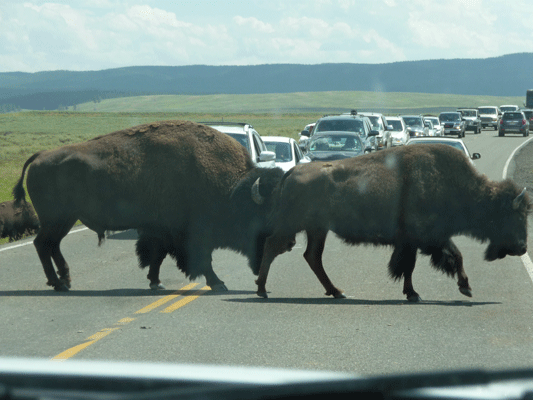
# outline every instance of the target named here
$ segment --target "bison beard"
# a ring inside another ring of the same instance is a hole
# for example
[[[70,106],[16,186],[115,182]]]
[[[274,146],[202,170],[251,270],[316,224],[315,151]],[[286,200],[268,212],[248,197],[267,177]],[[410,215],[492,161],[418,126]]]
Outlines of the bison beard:
[[[344,298],[344,293],[329,280],[322,263],[322,255],[328,231],[332,231],[348,244],[391,245],[394,249],[388,266],[390,275],[395,280],[404,279],[403,292],[409,301],[419,301],[420,297],[413,287],[412,276],[418,251],[429,256],[433,267],[457,279],[460,292],[471,297],[471,290],[463,265],[462,255],[450,238],[455,235],[466,235],[479,240],[490,242],[485,253],[485,260],[490,261],[510,255],[523,255],[527,249],[527,215],[531,207],[527,194],[511,181],[494,182],[477,172],[461,152],[447,145],[432,144],[400,147],[350,159],[328,162],[316,162],[295,167],[283,178],[272,223],[275,232],[267,240],[257,283],[259,296],[267,298],[266,281],[271,263],[280,254],[290,249],[296,233],[306,231],[308,241],[304,258],[326,290],[326,294]]]
[[[70,288],[69,267],[60,250],[60,243],[78,219],[97,233],[100,241],[104,239],[106,230],[138,229],[140,234],[137,250],[140,266],[150,265],[149,277],[151,287],[160,287],[159,268],[164,257],[169,254],[175,258],[179,267],[191,278],[205,275],[208,284],[216,289],[225,289],[223,283],[215,274],[211,265],[211,253],[218,248],[226,248],[240,252],[248,258],[253,269],[257,271],[265,238],[268,232],[267,219],[271,195],[275,184],[261,185],[261,195],[268,199],[260,206],[252,201],[252,184],[241,184],[253,178],[263,177],[265,181],[279,182],[283,173],[280,169],[266,170],[255,167],[246,149],[231,137],[207,126],[185,121],[164,121],[131,128],[101,136],[87,142],[36,153],[25,162],[20,179],[13,190],[15,200],[22,201],[25,196],[23,180],[27,168],[27,189],[41,223],[41,227],[34,242],[49,285],[63,292]],[[58,269],[59,277],[54,269],[52,259]],[[241,187],[241,191],[235,195],[235,189]]]

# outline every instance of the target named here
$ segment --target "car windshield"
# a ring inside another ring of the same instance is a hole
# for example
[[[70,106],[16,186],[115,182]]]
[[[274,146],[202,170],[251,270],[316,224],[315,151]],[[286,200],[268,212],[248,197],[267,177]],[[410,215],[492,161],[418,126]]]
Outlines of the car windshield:
[[[466,117],[475,117],[476,115],[476,111],[472,110],[460,110],[461,114]]]
[[[403,119],[406,125],[410,127],[422,127],[423,125],[423,121],[421,117],[403,117]]]
[[[315,128],[314,132],[339,131],[346,131],[360,133],[364,132],[363,122],[358,119],[348,118],[350,119],[339,119],[323,120],[318,123]]]
[[[381,124],[381,119],[377,116],[369,115],[371,116],[367,116],[369,119],[371,123],[373,129],[379,130],[383,129],[382,122]]]
[[[264,383],[250,398],[283,398],[268,384],[272,368],[364,376],[393,376],[420,373],[422,383],[431,372],[459,371],[457,382],[468,380],[471,372],[533,369],[533,122],[516,111],[500,112],[499,106],[533,110],[533,22],[531,1],[464,0],[442,1],[356,0],[192,1],[160,0],[0,0],[0,339],[0,398],[59,398],[52,390],[44,395],[13,391],[2,379],[11,358],[35,358],[66,369],[94,361],[138,363],[138,372],[156,375],[180,364],[192,379],[198,366],[238,367],[238,372],[222,374],[226,378],[260,379]],[[466,160],[451,147],[407,144],[417,139],[462,140],[473,157]],[[318,381],[291,395],[305,400],[307,388],[323,386]],[[167,392],[153,396],[135,390],[137,398],[173,397]],[[322,390],[333,398],[344,390],[341,384],[336,391]],[[104,397],[127,399],[121,392]],[[423,125],[427,115],[434,129]],[[533,400],[533,391],[519,398]],[[122,379],[137,388],[133,378]],[[31,371],[23,380],[34,381]]]
[[[411,144],[432,144],[436,143],[445,144],[453,147],[461,151],[466,154],[467,154],[466,150],[463,144],[459,142],[455,141],[448,141],[430,140],[426,140],[426,141],[416,139],[418,140],[413,140]]]
[[[520,120],[524,119],[524,116],[519,112],[506,112],[502,115],[502,119],[505,120]]]
[[[355,152],[360,153],[362,150],[363,144],[358,136],[350,136],[328,135],[321,135],[312,139],[309,146],[309,151],[314,152],[326,151],[331,152]]]
[[[387,124],[391,126],[393,131],[401,131],[403,130],[403,126],[400,120],[387,120]]]
[[[272,151],[276,154],[275,162],[289,162],[293,160],[291,149],[291,145],[286,142],[279,142],[265,141],[265,143],[267,150]]]
[[[444,114],[440,114],[439,118],[441,122],[457,122],[461,121],[461,115],[458,113],[442,113]]]
[[[495,108],[489,107],[486,108],[480,107],[478,110],[480,114],[497,114],[497,110]]]

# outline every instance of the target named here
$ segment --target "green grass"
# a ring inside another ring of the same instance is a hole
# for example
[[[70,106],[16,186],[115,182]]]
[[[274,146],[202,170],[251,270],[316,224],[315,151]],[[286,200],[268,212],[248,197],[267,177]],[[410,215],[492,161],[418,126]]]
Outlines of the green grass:
[[[311,92],[274,94],[224,95],[157,95],[120,98],[104,100],[99,103],[86,103],[75,106],[77,111],[100,112],[169,112],[200,113],[208,110],[213,113],[224,114],[245,113],[249,114],[264,113],[274,115],[288,113],[306,113],[313,112],[324,113],[355,108],[368,110],[385,109],[392,113],[400,113],[404,110],[432,110],[436,108],[452,108],[460,106],[470,106],[512,104],[522,105],[525,97],[470,96],[445,94],[401,93],[366,92]]]

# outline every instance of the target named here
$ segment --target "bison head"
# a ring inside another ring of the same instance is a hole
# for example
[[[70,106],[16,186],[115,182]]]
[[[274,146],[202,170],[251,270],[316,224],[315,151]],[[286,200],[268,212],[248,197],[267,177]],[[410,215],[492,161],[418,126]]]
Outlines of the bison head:
[[[531,207],[525,187],[520,194],[510,200],[504,202],[504,206],[491,222],[493,234],[490,237],[490,243],[485,252],[485,260],[490,261],[503,258],[507,255],[516,256],[520,256],[526,253],[527,249],[527,216]]]

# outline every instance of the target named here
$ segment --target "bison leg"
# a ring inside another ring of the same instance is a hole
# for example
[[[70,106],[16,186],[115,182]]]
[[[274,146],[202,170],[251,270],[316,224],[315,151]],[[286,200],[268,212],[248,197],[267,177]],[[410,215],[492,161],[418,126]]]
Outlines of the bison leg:
[[[332,295],[336,298],[344,298],[346,297],[341,290],[334,286],[325,272],[322,261],[322,256],[328,231],[317,230],[315,231],[307,231],[307,238],[308,242],[304,257],[307,262],[323,286],[326,290],[325,296]]]
[[[432,251],[431,256],[431,261],[434,267],[452,276],[457,274],[457,283],[459,287],[459,291],[464,295],[468,297],[472,297],[472,290],[468,282],[468,278],[465,271],[464,271],[462,254],[452,240],[449,240],[442,248]]]
[[[264,298],[268,297],[266,289],[266,283],[270,267],[275,258],[279,255],[287,251],[290,251],[295,244],[295,239],[294,235],[287,236],[281,235],[274,235],[266,238],[263,254],[261,261],[258,277],[255,282],[258,286],[257,295]]]
[[[60,225],[56,224],[52,225],[42,222],[41,228],[38,233],[34,241],[35,246],[43,267],[46,276],[48,280],[47,285],[52,286],[57,291],[68,291],[70,287],[70,282],[69,267],[60,250],[60,242],[68,233],[75,222],[66,222]],[[59,274],[59,279],[56,273],[52,261],[52,257],[56,264]]]
[[[412,281],[412,275],[416,262],[417,248],[403,242],[402,244],[397,244],[394,250],[389,263],[389,272],[392,278],[396,280],[404,278],[404,285],[403,292],[406,296],[408,301],[413,302],[418,302],[422,300],[414,289]]]

